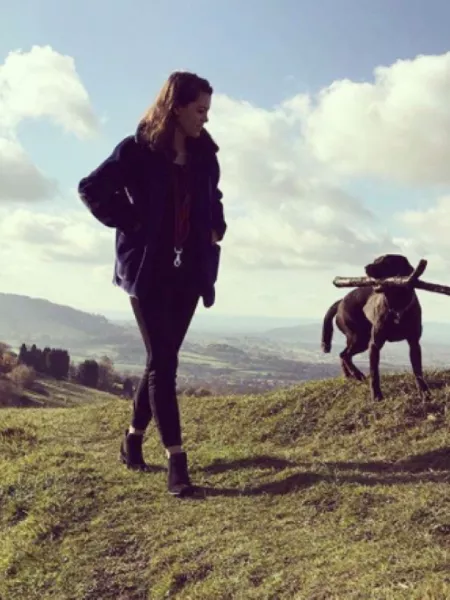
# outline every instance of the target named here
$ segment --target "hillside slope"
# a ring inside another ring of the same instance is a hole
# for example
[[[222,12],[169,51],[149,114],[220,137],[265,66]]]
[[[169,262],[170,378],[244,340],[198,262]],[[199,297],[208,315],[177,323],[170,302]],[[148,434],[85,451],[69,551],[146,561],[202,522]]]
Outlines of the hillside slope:
[[[64,408],[73,407],[85,404],[100,403],[113,397],[111,394],[80,385],[71,381],[57,380],[47,376],[39,376],[30,388],[24,390],[18,387],[5,377],[0,375],[0,416],[5,414],[3,408],[55,408],[62,407]]]
[[[30,344],[35,343],[40,346],[49,345],[83,349],[93,343],[97,345],[124,343],[137,336],[131,336],[131,330],[112,323],[103,316],[89,313],[72,308],[68,306],[56,304],[42,298],[33,298],[21,295],[0,293],[0,339],[7,340],[10,344],[19,345],[23,342]]]
[[[57,600],[230,599],[408,599],[433,600],[450,598],[449,552],[450,536],[450,372],[429,375],[434,397],[425,407],[416,396],[411,376],[384,376],[385,401],[375,405],[369,401],[367,385],[336,380],[308,383],[292,390],[265,395],[183,400],[182,413],[194,480],[204,487],[204,499],[184,501],[169,498],[165,492],[165,460],[153,429],[145,446],[146,457],[154,466],[154,472],[143,476],[123,469],[117,462],[118,443],[129,416],[129,404],[117,398],[75,408],[3,410],[0,431],[0,537],[0,597],[4,600]]]

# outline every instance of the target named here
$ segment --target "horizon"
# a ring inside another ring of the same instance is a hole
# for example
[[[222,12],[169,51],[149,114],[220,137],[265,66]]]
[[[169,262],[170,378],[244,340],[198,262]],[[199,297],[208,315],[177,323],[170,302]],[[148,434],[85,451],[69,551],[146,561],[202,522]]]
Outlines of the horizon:
[[[228,230],[224,240],[215,307],[207,311],[200,305],[198,316],[306,320],[321,319],[331,303],[345,293],[332,287],[333,277],[361,275],[365,264],[377,256],[391,251],[405,253],[414,265],[424,256],[430,263],[423,279],[445,283],[450,269],[446,224],[450,215],[450,179],[447,166],[450,153],[450,43],[445,25],[450,17],[450,6],[441,0],[421,5],[402,0],[393,5],[384,0],[368,8],[356,0],[324,1],[319,5],[282,0],[281,5],[239,4],[233,0],[226,5],[210,7],[200,0],[187,6],[179,0],[170,5],[137,1],[130,7],[101,0],[92,7],[84,0],[69,6],[58,5],[52,0],[43,0],[38,6],[20,1],[8,7],[8,27],[0,38],[0,223],[0,257],[4,270],[0,291],[42,298],[92,313],[129,314],[127,295],[112,285],[114,232],[97,223],[75,194],[78,181],[97,166],[123,137],[134,131],[139,118],[172,70],[186,68],[209,78],[214,88],[209,129],[220,147],[221,183]],[[446,297],[427,293],[420,295],[425,323],[433,313],[444,323],[450,310]],[[148,36],[148,22],[158,23]]]
[[[323,321],[323,316],[306,318],[299,317],[260,315],[233,314],[207,311],[198,311],[192,322],[192,330],[202,330],[206,332],[222,331],[219,324],[227,322],[226,329],[234,334],[238,331],[245,334],[268,331],[279,328],[293,328],[311,325],[320,325]],[[0,295],[17,296],[34,300],[50,302],[54,305],[76,310],[94,316],[103,317],[112,323],[126,322],[134,324],[134,319],[132,311],[106,311],[99,309],[83,310],[74,306],[52,302],[46,298],[5,292],[0,292]],[[450,321],[423,318],[424,331],[426,334],[426,327],[432,325],[437,326],[450,325]],[[235,328],[229,325],[231,320],[236,321]],[[250,326],[243,329],[242,322]]]

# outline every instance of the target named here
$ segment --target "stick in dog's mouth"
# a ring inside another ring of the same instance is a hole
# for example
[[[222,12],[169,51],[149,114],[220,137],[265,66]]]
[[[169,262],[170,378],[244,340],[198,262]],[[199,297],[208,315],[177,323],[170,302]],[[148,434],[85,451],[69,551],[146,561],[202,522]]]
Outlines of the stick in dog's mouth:
[[[362,287],[373,286],[379,291],[389,288],[400,287],[406,287],[411,286],[417,289],[438,293],[450,296],[450,286],[423,281],[419,279],[424,272],[427,266],[427,260],[421,259],[413,273],[406,277],[392,277],[384,279],[377,279],[365,276],[361,277],[335,277],[333,281],[333,285],[338,288],[345,287]]]

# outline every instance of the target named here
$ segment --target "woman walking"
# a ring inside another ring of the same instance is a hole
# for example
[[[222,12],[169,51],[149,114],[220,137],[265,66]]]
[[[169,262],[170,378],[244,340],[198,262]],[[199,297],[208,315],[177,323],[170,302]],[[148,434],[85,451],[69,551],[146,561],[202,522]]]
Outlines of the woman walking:
[[[122,140],[107,159],[79,183],[79,195],[92,214],[103,224],[116,229],[116,256],[113,282],[129,294],[132,308],[147,352],[146,367],[134,398],[131,426],[126,430],[120,448],[120,460],[131,469],[150,470],[144,460],[142,446],[144,433],[153,416],[168,458],[168,492],[177,496],[190,495],[194,490],[188,471],[187,455],[183,448],[176,384],[179,351],[200,299],[207,308],[213,305],[220,254],[219,243],[226,231],[219,181],[218,147],[204,127],[207,121],[213,90],[208,81],[188,72],[175,72],[170,75],[153,104],[141,120],[135,134]]]

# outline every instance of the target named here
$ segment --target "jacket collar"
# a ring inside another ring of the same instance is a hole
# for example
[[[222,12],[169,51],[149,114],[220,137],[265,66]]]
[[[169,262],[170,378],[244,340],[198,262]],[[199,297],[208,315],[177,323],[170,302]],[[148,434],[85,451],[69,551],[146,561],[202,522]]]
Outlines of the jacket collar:
[[[188,138],[187,145],[188,145],[188,149],[192,148],[192,150],[197,152],[204,153],[216,153],[219,151],[219,147],[213,139],[209,132],[204,128],[198,138]]]
[[[219,147],[213,139],[210,133],[204,128],[198,138],[187,138],[187,150],[197,155],[210,155],[215,154],[219,151]],[[150,146],[143,140],[142,133],[142,126],[139,125],[135,134],[135,140],[138,144],[142,144],[151,150],[155,149],[151,146]]]

